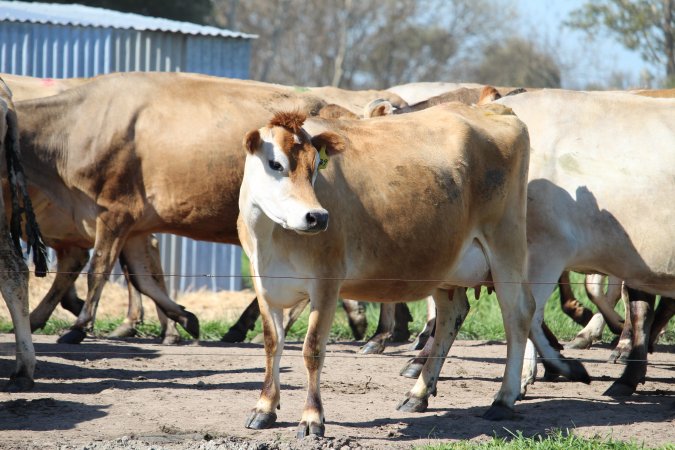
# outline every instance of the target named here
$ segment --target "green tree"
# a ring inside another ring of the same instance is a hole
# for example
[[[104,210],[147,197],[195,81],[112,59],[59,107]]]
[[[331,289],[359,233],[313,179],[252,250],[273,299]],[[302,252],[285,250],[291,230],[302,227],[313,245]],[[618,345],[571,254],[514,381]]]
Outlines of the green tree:
[[[85,5],[150,16],[158,17],[203,24],[210,14],[212,9],[211,0],[76,0],[50,0],[50,3],[61,3],[66,4],[77,3]],[[44,0],[25,0],[29,2]]]
[[[561,79],[561,71],[557,62],[547,53],[538,49],[532,41],[514,37],[502,42],[488,45],[484,51],[482,59],[476,68],[474,78],[476,82],[501,86],[553,88],[560,87]]]
[[[675,84],[675,0],[594,0],[586,3],[580,8],[573,11],[565,24],[569,27],[587,32],[590,36],[594,36],[601,31],[607,31],[618,39],[626,48],[639,51],[644,61],[665,67],[667,84],[671,85]]]

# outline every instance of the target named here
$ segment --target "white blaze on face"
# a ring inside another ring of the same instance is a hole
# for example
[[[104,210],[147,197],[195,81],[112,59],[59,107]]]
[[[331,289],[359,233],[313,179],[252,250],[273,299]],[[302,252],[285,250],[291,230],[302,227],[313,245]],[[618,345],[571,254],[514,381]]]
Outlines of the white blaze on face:
[[[271,220],[285,228],[300,232],[313,233],[325,230],[328,218],[328,212],[320,206],[312,192],[311,196],[303,195],[303,191],[312,190],[312,185],[316,177],[318,161],[318,154],[315,159],[314,170],[311,183],[307,182],[307,186],[298,186],[303,181],[301,176],[299,181],[290,176],[290,163],[288,155],[280,147],[274,135],[274,129],[264,128],[259,131],[262,143],[260,150],[247,156],[245,171],[245,177],[249,183],[248,188],[252,200]],[[294,136],[295,144],[300,144],[298,137]]]

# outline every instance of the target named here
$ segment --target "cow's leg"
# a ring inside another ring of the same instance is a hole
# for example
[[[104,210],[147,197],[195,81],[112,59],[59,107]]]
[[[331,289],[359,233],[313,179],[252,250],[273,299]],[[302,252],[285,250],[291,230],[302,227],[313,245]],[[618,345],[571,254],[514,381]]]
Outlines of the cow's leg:
[[[424,348],[428,339],[429,339],[432,334],[435,324],[436,313],[435,304],[432,296],[428,296],[426,300],[427,308],[427,321],[423,330],[419,333],[417,337],[410,347],[411,350],[420,350]],[[417,376],[413,377],[416,378]]]
[[[70,290],[74,290],[74,283],[77,278],[89,259],[89,255],[88,250],[77,247],[70,247],[63,249],[57,249],[57,271],[56,276],[48,292],[37,307],[31,312],[30,317],[31,330],[35,330],[43,328],[56,307],[62,299]]]
[[[517,268],[526,266],[524,261],[513,261],[509,258],[502,256],[507,254],[503,248],[502,253],[491,255],[490,260],[490,266],[495,289],[502,314],[507,342],[507,360],[502,385],[491,406],[483,417],[489,420],[502,420],[512,418],[514,414],[513,407],[521,392],[521,378],[528,334],[531,326],[535,305],[529,287],[523,280],[521,283],[513,282],[522,278],[522,272],[518,272]],[[539,333],[543,336],[541,329],[541,323],[538,323]]]
[[[416,383],[403,401],[398,405],[397,409],[402,411],[419,412],[425,411],[428,406],[428,397],[436,394],[436,384],[442,367],[449,350],[452,345],[469,310],[469,306],[465,288],[457,288],[451,291],[437,290],[433,295],[435,300],[438,313],[436,320],[436,335],[429,355]]]
[[[521,388],[518,400],[522,400],[525,399],[528,385],[534,384],[537,376],[537,356],[536,349],[532,341],[529,338],[527,341],[523,363],[523,367],[521,379]]]
[[[301,438],[311,434],[323,436],[325,429],[325,421],[320,392],[320,376],[325,357],[326,345],[337,304],[339,291],[339,286],[337,282],[329,282],[325,280],[314,285],[310,293],[310,312],[307,332],[303,347],[303,353],[308,383],[307,396],[301,419],[296,432],[297,437]]]
[[[367,328],[366,306],[364,302],[360,302],[348,299],[343,299],[342,302],[343,307],[348,318],[349,325],[355,340],[362,340],[366,334]]]
[[[259,299],[255,298],[253,300],[240,316],[236,323],[230,327],[226,334],[221,338],[221,342],[235,343],[244,341],[248,332],[249,331],[254,329],[257,318],[260,316],[260,310],[258,300]]]
[[[616,334],[620,334],[622,331],[624,320],[615,310],[616,305],[622,294],[622,280],[612,276],[607,276],[607,289],[603,292],[603,275],[586,275],[585,284],[589,298],[598,308],[611,331]]]
[[[125,262],[122,262],[123,258],[122,256],[120,259],[122,269],[127,283],[128,297],[128,307],[127,314],[122,323],[108,335],[108,337],[115,338],[121,338],[132,337],[136,335],[136,327],[144,321],[144,312],[142,302],[142,297],[139,291],[133,287],[129,273],[128,266]]]
[[[175,302],[168,296],[162,273],[153,260],[152,254],[148,250],[146,236],[136,236],[128,239],[124,246],[123,261],[129,268],[130,281],[139,291],[153,300],[158,307],[171,319],[179,323],[194,339],[199,339],[199,323],[197,317]],[[175,343],[177,338],[169,338],[165,337],[163,342],[171,344]]]
[[[16,392],[30,390],[34,385],[33,379],[36,362],[35,351],[32,341],[29,317],[28,294],[28,270],[20,254],[12,245],[9,240],[9,233],[3,221],[0,227],[0,235],[3,239],[0,252],[0,273],[4,274],[4,278],[0,283],[0,290],[10,313],[15,335],[16,361],[16,369],[3,389],[9,392]],[[0,196],[0,207],[3,201]]]
[[[424,346],[415,358],[411,359],[400,371],[400,375],[409,378],[418,378],[431,352],[435,338],[436,330],[436,316],[432,320],[433,325],[429,336],[426,341]]]
[[[360,352],[363,354],[378,354],[384,351],[386,341],[391,338],[395,324],[395,303],[380,303],[380,312],[378,326],[375,333],[362,348]]]
[[[648,353],[653,353],[655,345],[661,333],[675,313],[675,299],[667,297],[662,297],[655,312],[655,319],[651,329],[648,348]]]
[[[609,361],[615,363],[620,360],[622,361],[627,359],[632,348],[633,336],[633,323],[632,314],[630,306],[630,300],[628,294],[628,290],[624,287],[622,290],[622,300],[624,304],[625,316],[622,332],[614,349],[610,355]]]
[[[624,371],[621,377],[616,381],[612,385],[604,394],[613,397],[630,396],[636,389],[638,383],[644,383],[647,367],[647,349],[650,331],[654,318],[654,312],[655,296],[627,287],[630,304],[632,327],[633,331],[632,348]]]
[[[115,262],[119,255],[126,236],[125,228],[121,225],[115,226],[117,218],[110,214],[102,214],[97,217],[96,234],[96,242],[91,260],[87,278],[88,284],[88,290],[85,304],[76,321],[69,331],[56,340],[60,343],[75,344],[81,343],[86,336],[87,331],[92,331],[95,319],[96,311],[103,288],[109,277]]]
[[[547,373],[548,378],[562,376],[571,381],[579,381],[590,384],[590,377],[581,362],[563,357],[558,349],[552,346],[542,328],[545,305],[552,292],[552,287],[564,269],[564,260],[554,259],[551,255],[557,254],[549,249],[545,250],[530,248],[529,279],[539,281],[530,287],[535,300],[536,308],[530,330],[530,338],[533,342],[540,356]],[[545,281],[551,280],[550,284]]]
[[[569,271],[564,271],[560,277],[558,283],[560,294],[561,309],[571,318],[577,323],[582,326],[586,326],[593,316],[593,312],[584,307],[576,298],[571,287]]]
[[[156,282],[163,292],[168,294],[168,290],[166,286],[159,248],[159,241],[155,235],[150,235],[145,242],[147,253],[149,257],[150,269]],[[177,323],[169,318],[161,307],[155,302],[155,307],[160,325],[160,338],[163,344],[171,345],[178,344],[181,340],[180,334],[177,327]]]
[[[277,418],[275,410],[280,408],[280,360],[283,349],[285,337],[283,323],[283,309],[269,305],[265,299],[259,296],[258,301],[261,315],[264,339],[265,358],[265,374],[262,391],[254,409],[252,410],[245,423],[245,428],[260,429],[269,428],[274,424]]]
[[[79,315],[84,305],[84,300],[78,297],[77,291],[74,284],[72,284],[65,294],[62,297],[59,303],[63,309],[67,310],[75,316]]]

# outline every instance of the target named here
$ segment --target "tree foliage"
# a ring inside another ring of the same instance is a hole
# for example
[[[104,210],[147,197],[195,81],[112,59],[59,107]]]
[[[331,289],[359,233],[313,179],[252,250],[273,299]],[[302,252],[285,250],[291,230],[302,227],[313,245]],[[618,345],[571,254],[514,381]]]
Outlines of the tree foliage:
[[[648,62],[664,66],[669,83],[675,82],[675,0],[596,0],[588,2],[578,9],[572,12],[566,24],[570,27],[584,31],[594,36],[601,31],[607,31],[618,39],[620,43],[629,49],[639,51],[643,59]]]
[[[508,35],[512,13],[497,0],[400,0],[384,2],[380,0],[214,0],[213,24],[259,35],[259,39],[254,44],[251,71],[251,77],[262,81],[301,85],[334,85],[346,88],[385,88],[396,84],[421,81],[459,80],[468,78],[468,68],[485,44]]]
[[[518,37],[514,37],[501,42],[488,45],[485,50],[483,60],[475,69],[475,82],[502,86],[554,88],[560,87],[561,79],[561,71],[558,64],[551,55],[536,48],[535,43]]]

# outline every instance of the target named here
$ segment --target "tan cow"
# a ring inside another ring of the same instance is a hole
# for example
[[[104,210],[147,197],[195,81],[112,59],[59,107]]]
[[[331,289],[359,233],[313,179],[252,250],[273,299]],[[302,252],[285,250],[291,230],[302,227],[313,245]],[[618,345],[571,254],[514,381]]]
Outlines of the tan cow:
[[[319,391],[319,377],[338,294],[355,299],[380,302],[411,301],[432,294],[437,302],[439,337],[419,379],[398,409],[409,411],[425,411],[429,395],[435,392],[440,367],[469,306],[463,289],[453,289],[457,286],[472,286],[492,273],[507,329],[508,357],[503,385],[485,416],[491,419],[510,417],[519,389],[519,378],[532,304],[524,278],[526,267],[525,214],[529,143],[525,126],[505,108],[477,108],[451,103],[408,115],[360,121],[308,121],[301,127],[304,117],[291,113],[279,114],[266,126],[245,135],[246,163],[240,198],[239,235],[249,258],[263,318],[267,359],[264,385],[259,401],[245,425],[260,429],[274,424],[280,396],[279,366],[283,343],[282,310],[310,297],[311,311],[303,351],[308,372],[308,394],[297,436],[324,433],[324,418]]]
[[[24,210],[27,222],[24,230],[29,250],[33,251],[37,276],[44,276],[46,269],[46,251],[33,213],[31,203],[26,191],[26,183],[21,166],[17,118],[12,101],[12,93],[4,82],[0,78],[0,147],[3,155],[0,159],[3,173],[9,178],[2,188],[10,190],[11,216],[8,224],[6,220],[0,220],[0,290],[11,315],[16,341],[16,354],[17,366],[4,390],[13,391],[29,390],[34,385],[33,378],[36,361],[34,348],[32,341],[28,313],[28,269],[22,258],[22,252],[19,240],[22,233],[22,220],[20,208]],[[0,212],[4,207],[4,200],[0,194]]]
[[[29,184],[28,188],[36,216],[47,245],[55,250],[57,257],[56,276],[48,292],[38,306],[30,313],[31,331],[43,328],[58,304],[77,316],[82,309],[83,301],[78,298],[74,283],[81,271],[89,260],[89,250],[95,242],[86,234],[79,232],[78,227],[64,209],[58,207],[45,193],[34,185]],[[14,100],[19,101],[52,96],[74,87],[80,86],[92,80],[92,78],[78,78],[64,79],[38,78],[6,74],[2,74],[2,78],[7,81],[12,91]],[[133,335],[136,327],[142,320],[142,305],[140,296],[131,286],[128,313],[122,323],[110,336],[121,337]],[[151,267],[153,279],[161,290],[168,296],[163,276],[158,247],[154,239],[149,238],[138,251],[147,253],[145,259],[152,263]],[[169,322],[159,306],[157,310],[161,326],[161,337],[164,343],[171,344],[180,342],[180,336],[174,322]],[[9,215],[12,211],[7,203],[9,193],[5,191],[6,210]],[[121,256],[125,268],[126,255],[123,249]],[[135,280],[129,276],[127,280],[132,287]]]
[[[56,96],[17,103],[19,114],[26,119],[21,131],[26,150],[26,169],[41,176],[35,180],[36,186],[71,217],[81,233],[95,242],[88,280],[89,290],[85,306],[71,332],[61,337],[60,342],[80,342],[93,321],[97,301],[113,262],[123,248],[138,249],[149,233],[159,232],[175,233],[195,239],[238,244],[236,231],[237,201],[245,157],[240,152],[240,137],[249,129],[263,125],[278,108],[295,108],[308,113],[317,113],[326,102],[308,93],[296,93],[287,87],[189,74],[147,73],[102,75],[89,83]],[[146,257],[128,258],[129,271],[138,275],[138,286],[144,294],[157,299],[165,295],[144,275],[152,272]],[[198,331],[196,318],[188,313],[176,311],[170,315],[197,337]]]

